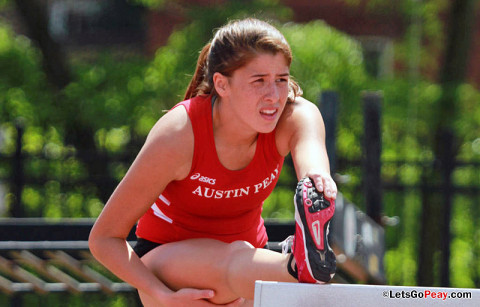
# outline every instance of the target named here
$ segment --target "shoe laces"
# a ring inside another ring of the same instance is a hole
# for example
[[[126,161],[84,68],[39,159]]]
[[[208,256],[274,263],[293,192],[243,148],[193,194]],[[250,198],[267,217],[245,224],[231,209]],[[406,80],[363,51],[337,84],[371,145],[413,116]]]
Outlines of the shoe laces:
[[[293,235],[289,235],[285,240],[280,243],[282,250],[282,254],[285,255],[290,252],[288,251],[290,250],[293,243],[294,236]]]

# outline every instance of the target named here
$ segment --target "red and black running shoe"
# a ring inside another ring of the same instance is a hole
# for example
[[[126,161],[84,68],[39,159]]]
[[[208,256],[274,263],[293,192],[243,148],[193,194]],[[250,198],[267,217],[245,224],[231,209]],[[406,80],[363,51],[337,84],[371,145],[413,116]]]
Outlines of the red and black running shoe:
[[[330,281],[334,275],[336,270],[336,260],[335,255],[328,243],[328,234],[330,221],[334,215],[335,207],[335,202],[324,198],[323,193],[318,191],[315,187],[313,181],[309,178],[303,178],[297,185],[296,191],[294,199],[295,205],[295,215],[296,225],[295,234],[292,247],[292,254],[295,259],[295,270],[291,268],[291,264],[289,264],[289,270],[292,275],[296,276],[299,282],[310,283],[321,283]]]

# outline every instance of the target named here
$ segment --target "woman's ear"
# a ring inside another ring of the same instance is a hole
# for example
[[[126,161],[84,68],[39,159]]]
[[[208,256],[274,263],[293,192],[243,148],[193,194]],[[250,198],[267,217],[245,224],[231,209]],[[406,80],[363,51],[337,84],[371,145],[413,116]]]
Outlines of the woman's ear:
[[[228,78],[222,74],[217,72],[213,74],[213,82],[215,89],[216,93],[221,97],[225,97],[227,95],[228,83]]]

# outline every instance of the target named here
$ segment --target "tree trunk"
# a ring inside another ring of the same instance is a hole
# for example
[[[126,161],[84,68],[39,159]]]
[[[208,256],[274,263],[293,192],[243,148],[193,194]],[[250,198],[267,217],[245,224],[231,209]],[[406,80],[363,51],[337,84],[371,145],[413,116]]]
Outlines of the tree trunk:
[[[61,47],[53,40],[49,33],[48,29],[47,6],[42,4],[36,0],[15,0],[16,7],[25,24],[26,25],[31,39],[36,42],[43,55],[43,63],[46,74],[51,84],[52,84],[58,89],[64,88],[71,80],[70,72],[66,63],[66,59]]]
[[[49,81],[58,93],[56,100],[52,102],[57,104],[59,111],[63,113],[65,133],[65,141],[70,144],[73,144],[79,153],[78,157],[84,164],[88,171],[89,181],[97,188],[102,201],[106,202],[112,191],[115,184],[112,179],[108,179],[108,163],[106,163],[105,156],[97,150],[94,139],[95,130],[83,123],[77,114],[81,113],[82,105],[74,105],[65,111],[66,104],[71,103],[62,94],[61,90],[65,88],[72,80],[66,57],[62,51],[62,47],[53,40],[48,30],[47,6],[38,0],[15,0],[16,7],[26,26],[30,37],[38,46],[42,54],[44,69]]]

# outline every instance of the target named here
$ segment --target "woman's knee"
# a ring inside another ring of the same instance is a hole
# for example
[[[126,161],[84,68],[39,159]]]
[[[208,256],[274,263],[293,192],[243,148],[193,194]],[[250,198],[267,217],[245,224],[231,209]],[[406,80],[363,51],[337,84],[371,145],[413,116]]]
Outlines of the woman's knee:
[[[250,253],[254,254],[253,253],[255,249],[253,245],[248,242],[244,241],[236,241],[229,244],[228,249],[228,253],[225,259],[226,266],[225,269],[225,281],[229,288],[233,290],[236,289],[235,283],[239,280],[241,273],[244,269],[244,263],[247,259],[251,258],[247,255]]]
[[[235,276],[241,268],[240,262],[243,262],[245,255],[249,253],[254,251],[255,249],[253,245],[246,241],[239,241],[241,240],[233,242],[228,245],[227,252],[224,259],[226,276],[229,279],[235,278]]]
[[[159,266],[159,262],[163,261],[162,260],[160,255],[162,255],[162,253],[159,253],[155,251],[159,248],[155,248],[144,255],[140,258],[143,263],[146,267],[152,271],[156,271],[154,270]]]

